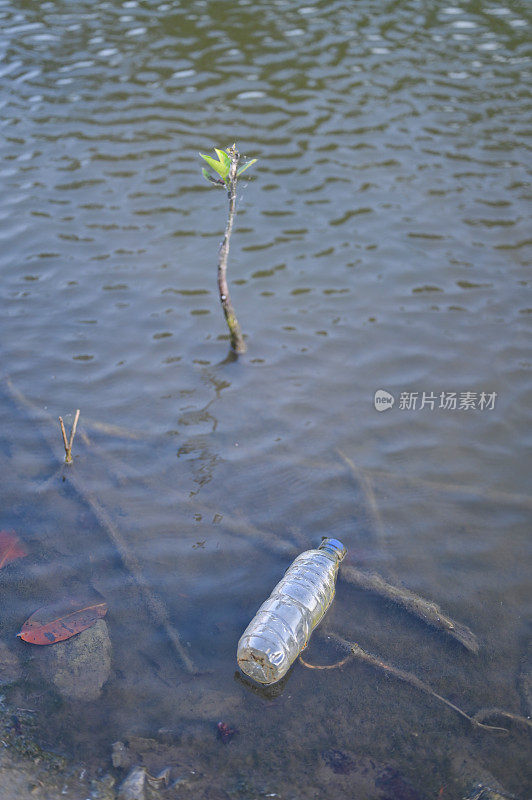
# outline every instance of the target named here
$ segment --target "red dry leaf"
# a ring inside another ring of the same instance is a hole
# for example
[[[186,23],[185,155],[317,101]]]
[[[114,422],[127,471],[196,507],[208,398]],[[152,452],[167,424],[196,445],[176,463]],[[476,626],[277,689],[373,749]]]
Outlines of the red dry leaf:
[[[107,605],[104,601],[67,599],[39,609],[26,620],[18,636],[25,641],[39,645],[47,645],[66,640],[90,627],[107,613]]]
[[[27,556],[27,552],[20,540],[17,536],[14,531],[1,530],[0,533],[0,568],[1,568],[15,559]]]

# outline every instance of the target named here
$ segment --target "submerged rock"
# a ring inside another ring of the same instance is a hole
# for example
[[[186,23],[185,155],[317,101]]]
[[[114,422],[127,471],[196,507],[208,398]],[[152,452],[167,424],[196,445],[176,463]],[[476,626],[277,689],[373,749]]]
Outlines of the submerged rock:
[[[111,644],[107,625],[104,620],[100,620],[91,627],[65,641],[38,648],[39,665],[44,678],[55,686],[62,696],[67,699],[86,700],[94,700],[99,696],[103,685],[109,678],[111,667]]]
[[[22,672],[19,660],[15,653],[11,650],[5,642],[0,641],[0,687],[6,686],[16,682],[22,677]]]
[[[125,769],[131,765],[131,757],[124,743],[120,741],[112,743],[112,753],[111,758],[113,767],[117,769]]]
[[[119,788],[118,796],[118,800],[145,800],[145,792],[146,770],[140,766],[135,766],[130,772]]]

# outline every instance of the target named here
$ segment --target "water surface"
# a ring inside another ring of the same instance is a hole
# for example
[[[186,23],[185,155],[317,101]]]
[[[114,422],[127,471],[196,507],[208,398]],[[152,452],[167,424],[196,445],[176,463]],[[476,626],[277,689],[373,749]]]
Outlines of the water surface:
[[[114,666],[101,700],[83,707],[61,702],[35,677],[27,644],[16,646],[28,669],[25,690],[38,712],[42,742],[95,768],[108,769],[112,741],[203,724],[187,746],[192,763],[232,798],[274,794],[285,799],[353,792],[354,775],[334,769],[336,750],[357,764],[371,758],[421,798],[458,797],[472,781],[494,779],[523,798],[527,789],[525,736],[514,726],[506,739],[479,732],[422,694],[357,663],[325,673],[296,666],[278,696],[255,694],[235,677],[236,644],[242,630],[290,562],[267,538],[284,537],[304,550],[329,534],[344,541],[353,560],[434,600],[477,633],[483,646],[477,658],[398,610],[341,583],[326,624],[383,658],[418,675],[471,714],[485,705],[526,713],[519,687],[526,636],[530,430],[525,410],[531,387],[527,332],[532,304],[528,295],[530,134],[529,9],[525,2],[285,2],[135,2],[30,2],[0,1],[2,372],[35,408],[17,402],[2,384],[3,528],[14,528],[30,547],[30,557],[3,570],[1,634],[8,641],[29,613],[61,592],[88,585],[105,595]],[[99,501],[139,562],[147,582],[162,600],[202,675],[188,678],[146,609],[105,530],[83,498],[56,475],[62,449],[53,419],[82,409],[74,466],[84,490]],[[249,348],[245,357],[231,360],[216,288],[216,256],[225,221],[225,196],[202,180],[198,154],[234,142],[258,163],[240,185],[230,264],[231,292]],[[365,488],[348,470],[337,448],[353,459],[371,482],[382,521],[379,529]],[[440,393],[473,393],[476,408],[440,409]],[[339,653],[315,642],[307,656],[316,663],[336,660]],[[394,394],[394,408],[378,414],[372,400],[378,388]],[[240,731],[227,746],[215,738],[220,719]],[[416,409],[401,408],[401,393],[418,393]],[[478,409],[481,393],[495,395],[494,408]],[[123,432],[106,432],[93,423],[120,426]]]

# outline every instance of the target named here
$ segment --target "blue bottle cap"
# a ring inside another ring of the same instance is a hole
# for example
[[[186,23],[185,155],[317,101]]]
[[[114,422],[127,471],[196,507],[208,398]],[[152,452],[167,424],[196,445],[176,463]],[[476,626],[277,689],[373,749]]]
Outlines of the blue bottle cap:
[[[333,538],[323,537],[322,541],[318,549],[326,550],[332,553],[337,557],[339,562],[343,560],[347,552],[347,548],[338,540]]]

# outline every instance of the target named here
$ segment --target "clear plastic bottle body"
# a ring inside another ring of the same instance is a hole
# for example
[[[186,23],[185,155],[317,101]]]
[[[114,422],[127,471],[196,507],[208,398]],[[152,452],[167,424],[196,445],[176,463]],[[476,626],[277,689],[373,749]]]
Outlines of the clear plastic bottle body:
[[[334,597],[338,567],[346,552],[345,548],[338,540],[324,539],[319,549],[306,551],[297,557],[269,597],[261,606],[239,640],[237,651],[237,661],[243,672],[258,682],[264,684],[273,684],[283,677],[299,654],[306,646],[313,630],[324,616]]]

